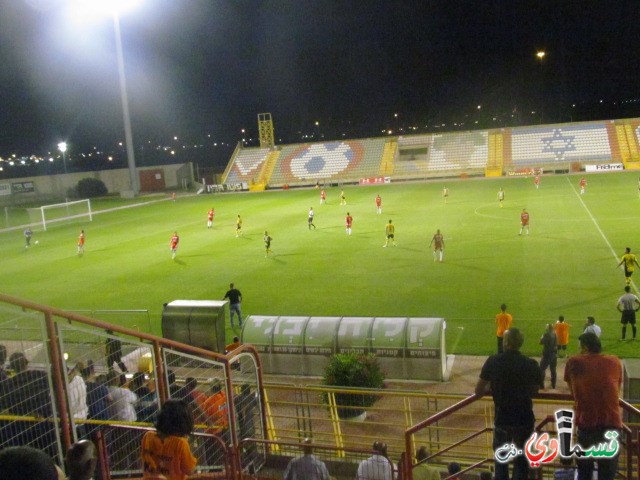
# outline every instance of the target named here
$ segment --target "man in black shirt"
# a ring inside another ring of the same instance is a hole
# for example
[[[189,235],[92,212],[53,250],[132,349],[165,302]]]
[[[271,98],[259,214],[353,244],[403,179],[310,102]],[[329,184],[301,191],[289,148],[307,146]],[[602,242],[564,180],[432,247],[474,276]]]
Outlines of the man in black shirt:
[[[230,305],[230,323],[232,328],[234,328],[234,324],[233,322],[234,316],[234,312],[238,317],[239,326],[242,327],[242,321],[241,310],[240,306],[242,299],[242,294],[238,289],[234,288],[234,284],[230,283],[230,289],[225,293],[224,299],[229,299]]]
[[[532,397],[537,393],[542,381],[541,372],[537,362],[521,354],[519,350],[524,340],[522,333],[515,327],[504,332],[504,352],[489,357],[482,368],[475,390],[476,395],[492,394],[495,408],[495,415],[493,447],[494,451],[506,444],[513,443],[518,450],[523,450],[525,442],[533,434],[535,418],[533,411]],[[514,458],[513,480],[527,480],[529,467],[526,457],[521,454]],[[509,480],[509,464],[495,461],[495,480]]]

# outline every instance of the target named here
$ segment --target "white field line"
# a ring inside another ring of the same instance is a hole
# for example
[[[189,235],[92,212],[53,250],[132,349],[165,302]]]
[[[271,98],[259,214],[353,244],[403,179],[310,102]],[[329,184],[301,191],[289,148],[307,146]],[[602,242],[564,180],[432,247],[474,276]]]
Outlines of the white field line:
[[[616,264],[620,262],[620,258],[617,255],[615,251],[594,217],[587,206],[583,200],[581,196],[575,187],[567,176],[567,181],[571,187],[574,193],[580,202],[603,239],[610,251],[616,262]],[[631,282],[633,289],[637,292],[637,288],[633,280]]]

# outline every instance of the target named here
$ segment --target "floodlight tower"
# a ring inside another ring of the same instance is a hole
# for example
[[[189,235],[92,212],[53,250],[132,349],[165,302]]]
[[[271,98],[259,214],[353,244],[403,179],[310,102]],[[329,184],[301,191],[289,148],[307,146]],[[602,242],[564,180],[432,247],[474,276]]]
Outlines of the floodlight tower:
[[[541,89],[542,91],[542,101],[540,105],[540,124],[542,124],[544,120],[543,118],[544,114],[544,104],[546,100],[545,96],[546,92],[545,72],[544,69],[546,53],[544,50],[538,50],[536,53],[536,57],[540,64]]]
[[[120,23],[120,15],[126,11],[130,10],[139,4],[142,0],[69,0],[70,5],[77,13],[81,12],[86,15],[110,15],[113,20],[120,92],[122,107],[126,149],[130,180],[131,190],[135,196],[139,193],[139,187],[135,161],[135,157],[127,91]]]
[[[274,135],[274,131],[272,117],[270,113],[258,113],[258,123],[260,146],[262,148],[273,148],[275,144]]]

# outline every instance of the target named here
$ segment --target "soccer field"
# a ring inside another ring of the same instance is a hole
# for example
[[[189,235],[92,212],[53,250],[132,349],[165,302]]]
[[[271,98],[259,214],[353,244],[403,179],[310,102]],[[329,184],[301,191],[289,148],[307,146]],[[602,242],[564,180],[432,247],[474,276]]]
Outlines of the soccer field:
[[[31,248],[25,249],[21,230],[0,233],[3,246],[1,292],[69,310],[149,309],[152,320],[152,333],[159,334],[162,304],[176,299],[221,299],[231,281],[243,292],[243,315],[366,316],[434,316],[447,318],[447,353],[488,354],[495,351],[494,317],[503,301],[525,335],[524,353],[540,355],[538,342],[546,324],[563,314],[570,325],[570,352],[577,352],[577,339],[587,315],[593,315],[603,329],[603,348],[623,357],[640,357],[638,342],[621,342],[616,302],[624,287],[623,270],[616,267],[626,245],[640,253],[637,229],[640,217],[637,173],[589,174],[586,195],[579,195],[579,175],[544,176],[538,190],[530,178],[475,179],[344,188],[348,205],[339,206],[339,188],[327,188],[327,204],[319,205],[319,190],[313,189],[178,197],[177,202],[163,201],[139,207],[94,214],[94,221],[53,226],[45,232],[35,230]],[[438,228],[445,237],[445,262],[434,262],[428,243]],[[390,218],[396,226],[396,247],[384,248],[384,228]],[[519,236],[520,212],[525,207],[531,215],[531,234]],[[168,243],[174,230],[181,236],[176,259],[172,261]],[[76,255],[76,242],[81,227],[86,233],[85,255]],[[273,238],[271,256],[266,259],[262,235],[266,229]],[[348,211],[353,217],[353,235],[346,235],[343,221]],[[235,238],[235,220],[238,213],[243,217],[243,236]],[[216,211],[213,229],[206,229],[207,211],[213,206]],[[307,211],[314,207],[316,230],[307,229]],[[383,215],[377,215],[374,200],[377,193],[383,198]],[[505,190],[504,209],[498,206],[497,195],[500,186]],[[443,203],[442,188],[449,187],[448,203]],[[100,209],[103,202],[93,201],[94,209]]]

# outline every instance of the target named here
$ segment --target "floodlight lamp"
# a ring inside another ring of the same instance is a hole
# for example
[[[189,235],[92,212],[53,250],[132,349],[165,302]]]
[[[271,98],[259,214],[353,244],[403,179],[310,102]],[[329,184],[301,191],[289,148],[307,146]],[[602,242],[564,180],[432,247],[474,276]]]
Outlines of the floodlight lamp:
[[[61,153],[65,153],[67,150],[67,143],[65,142],[59,142],[57,146],[59,150]]]
[[[141,2],[141,0],[73,0],[72,2],[75,10],[82,15],[109,15],[120,16],[136,8]]]
[[[546,53],[545,51],[538,51],[536,54],[537,58],[541,60],[545,57]]]

